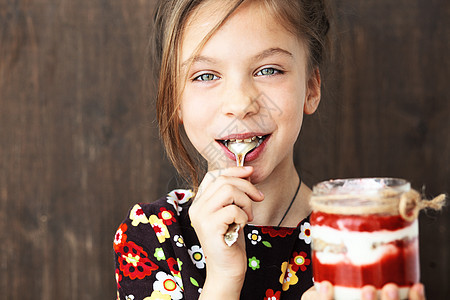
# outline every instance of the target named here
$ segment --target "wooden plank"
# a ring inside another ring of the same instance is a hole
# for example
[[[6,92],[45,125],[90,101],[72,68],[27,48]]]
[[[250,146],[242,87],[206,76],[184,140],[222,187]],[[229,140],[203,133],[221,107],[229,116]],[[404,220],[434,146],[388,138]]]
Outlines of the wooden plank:
[[[165,193],[173,173],[159,142],[151,96],[156,91],[146,89],[149,85],[142,76],[149,21],[156,1],[68,1],[0,1],[0,175],[0,252],[0,289],[4,299],[114,299],[115,293],[112,240],[116,228],[133,203],[153,200]],[[450,76],[449,44],[444,37],[449,36],[450,5],[445,1],[362,1],[333,0],[336,17],[334,60],[324,75],[323,99],[318,114],[307,117],[296,150],[296,161],[300,167],[304,181],[310,185],[327,178],[362,176],[397,176],[409,179],[418,190],[425,184],[427,196],[450,191],[450,131],[447,81]],[[429,299],[441,299],[449,294],[450,268],[450,214],[447,208],[444,213],[421,217],[421,268]]]
[[[154,111],[145,97],[142,79],[142,68],[145,52],[148,21],[151,17],[153,2],[97,1],[38,1],[32,2],[19,1],[1,6],[1,24],[8,24],[1,37],[1,138],[0,159],[2,232],[2,271],[0,289],[5,299],[111,299],[115,298],[112,241],[115,230],[132,203],[153,199],[160,195],[168,178],[166,161],[159,159],[163,156],[154,122]]]
[[[374,176],[389,176],[406,178],[412,182],[413,187],[420,191],[424,185],[426,197],[430,197],[450,190],[450,123],[449,119],[450,105],[447,80],[450,74],[449,44],[444,37],[450,36],[449,21],[450,5],[443,1],[334,1],[336,19],[336,48],[334,54],[335,59],[325,79],[325,92],[318,115],[306,119],[298,149],[300,153],[298,159],[304,165],[306,172],[304,178],[309,184],[328,178]],[[449,261],[450,245],[450,212],[446,208],[443,214],[422,215],[420,220],[421,274],[429,299],[443,299],[449,295],[450,269]]]

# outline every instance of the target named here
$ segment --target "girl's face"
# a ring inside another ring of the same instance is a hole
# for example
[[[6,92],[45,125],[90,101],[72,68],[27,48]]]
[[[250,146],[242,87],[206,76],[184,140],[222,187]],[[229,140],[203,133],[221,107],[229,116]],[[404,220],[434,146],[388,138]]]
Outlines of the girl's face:
[[[198,46],[206,35],[221,18],[220,11],[222,1],[214,1],[199,9],[190,19],[183,34],[182,46],[180,51],[182,73],[187,79],[181,98],[179,117],[191,142],[207,161],[209,170],[235,166],[234,155],[224,146],[223,141],[233,139],[246,139],[255,137],[262,141],[261,145],[246,156],[245,165],[253,165],[255,170],[251,180],[254,184],[266,179],[272,174],[282,174],[283,169],[293,167],[293,146],[299,134],[304,113],[310,114],[314,112],[320,100],[320,77],[318,71],[308,78],[307,65],[307,50],[302,41],[284,28],[281,24],[284,20],[277,20],[264,7],[249,3],[242,5],[211,38],[199,52],[195,54]]]

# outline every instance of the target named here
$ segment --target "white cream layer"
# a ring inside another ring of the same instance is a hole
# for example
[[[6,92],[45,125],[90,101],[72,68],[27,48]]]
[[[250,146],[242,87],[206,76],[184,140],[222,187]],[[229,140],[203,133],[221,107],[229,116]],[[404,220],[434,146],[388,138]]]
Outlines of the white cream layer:
[[[314,240],[319,239],[328,244],[343,245],[347,248],[347,253],[331,253],[327,247],[322,252],[316,252],[317,259],[324,264],[335,264],[339,262],[347,262],[356,265],[361,265],[370,264],[378,261],[381,257],[390,252],[394,253],[398,250],[396,246],[388,243],[398,240],[405,239],[413,239],[418,237],[418,222],[416,219],[412,224],[401,229],[392,231],[386,230],[367,232],[337,230],[331,227],[325,226],[312,226],[311,231],[313,246],[314,249]]]

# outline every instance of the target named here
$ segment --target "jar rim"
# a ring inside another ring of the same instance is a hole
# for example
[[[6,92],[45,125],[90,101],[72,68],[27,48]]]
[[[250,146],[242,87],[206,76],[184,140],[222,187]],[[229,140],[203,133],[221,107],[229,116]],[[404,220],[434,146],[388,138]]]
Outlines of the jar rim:
[[[357,215],[366,214],[387,214],[394,215],[399,214],[399,207],[402,197],[411,192],[410,183],[404,179],[385,177],[373,177],[371,178],[360,178],[338,179],[330,180],[318,183],[313,188],[310,200],[310,204],[313,211],[321,211],[327,213],[342,214],[346,215],[353,214]]]
[[[366,178],[358,178],[336,179],[323,181],[313,186],[313,196],[340,195],[352,195],[371,196],[375,196],[388,190],[392,193],[400,194],[409,191],[411,187],[409,182],[405,179],[388,177],[370,177]]]

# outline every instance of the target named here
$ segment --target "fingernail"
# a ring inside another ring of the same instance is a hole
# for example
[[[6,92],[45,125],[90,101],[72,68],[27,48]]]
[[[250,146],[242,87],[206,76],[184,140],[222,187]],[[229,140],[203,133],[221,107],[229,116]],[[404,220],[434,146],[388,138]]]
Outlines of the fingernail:
[[[394,289],[389,289],[387,292],[387,294],[390,300],[391,299],[397,299],[397,297],[398,295],[396,290]]]
[[[252,170],[252,167],[250,166],[244,166],[244,169],[247,170]]]
[[[363,299],[366,300],[373,300],[374,298],[374,292],[371,290],[363,290]]]
[[[261,196],[265,196],[264,195],[262,191],[259,191],[259,193]]]
[[[329,288],[327,284],[322,283],[320,286],[320,293],[323,295],[327,295],[328,293]]]
[[[424,287],[421,283],[416,289],[417,292],[419,296],[423,297],[425,293],[424,292]]]

